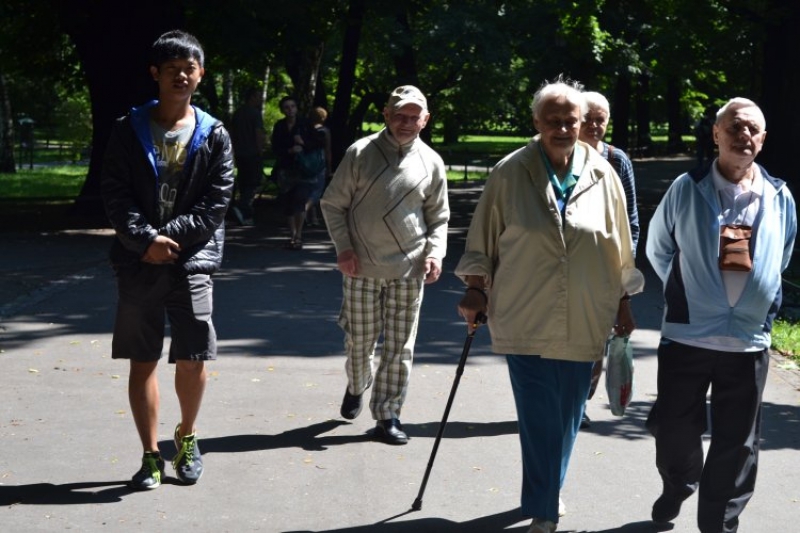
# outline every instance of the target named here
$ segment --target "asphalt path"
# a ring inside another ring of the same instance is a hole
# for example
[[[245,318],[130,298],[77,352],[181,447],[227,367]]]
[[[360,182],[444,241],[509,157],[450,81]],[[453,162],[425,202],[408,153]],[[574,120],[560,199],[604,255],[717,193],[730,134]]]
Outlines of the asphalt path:
[[[12,532],[184,531],[313,533],[526,531],[529,522],[519,512],[521,469],[515,412],[504,358],[490,353],[487,329],[477,331],[419,511],[413,510],[466,337],[466,328],[454,309],[464,289],[453,274],[471,212],[480,192],[480,184],[466,183],[451,187],[452,218],[449,251],[442,280],[426,288],[411,384],[402,419],[411,442],[396,448],[374,441],[368,409],[352,422],[338,416],[346,381],[341,332],[335,324],[341,298],[341,276],[336,272],[334,252],[323,228],[309,228],[303,251],[284,250],[285,226],[268,200],[261,201],[256,227],[230,227],[223,268],[215,278],[215,322],[219,337],[219,360],[209,364],[209,381],[198,429],[207,472],[194,487],[179,486],[169,465],[165,484],[153,492],[131,493],[124,484],[138,468],[141,452],[127,402],[127,364],[109,358],[115,301],[114,281],[105,259],[111,236],[107,229],[35,231],[6,227],[0,233],[7,252],[0,260],[0,360],[3,369],[0,401],[0,530]],[[643,424],[655,396],[656,350],[662,308],[659,284],[640,252],[638,262],[648,278],[645,292],[632,300],[639,327],[633,336],[636,370],[634,400],[622,418],[611,415],[602,383],[587,407],[593,426],[580,434],[562,495],[569,513],[559,523],[559,531],[580,533],[646,533],[660,531],[695,531],[696,497],[688,500],[673,527],[657,527],[649,521],[650,507],[662,488],[654,464],[654,445]],[[796,532],[800,513],[800,378],[777,355],[773,360],[764,401],[763,437],[757,491],[742,517],[742,533]],[[646,217],[672,179],[692,162],[679,159],[665,161],[634,161],[641,208]],[[170,438],[179,413],[171,385],[173,369],[165,363],[159,366],[162,393],[160,433],[162,451],[167,458],[175,452]]]

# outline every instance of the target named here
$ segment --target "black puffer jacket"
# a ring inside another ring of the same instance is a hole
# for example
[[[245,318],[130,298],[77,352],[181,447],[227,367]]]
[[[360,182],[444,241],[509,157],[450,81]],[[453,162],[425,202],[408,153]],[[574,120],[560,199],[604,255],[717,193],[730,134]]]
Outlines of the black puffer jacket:
[[[184,169],[185,176],[178,191],[171,220],[162,227],[155,227],[151,224],[158,220],[158,176],[155,165],[155,154],[149,127],[149,111],[156,102],[132,110],[130,114],[118,120],[113,129],[105,154],[102,179],[102,195],[107,215],[116,234],[110,253],[111,264],[116,268],[138,264],[151,243],[159,234],[167,236],[179,243],[182,248],[176,263],[189,273],[214,273],[221,265],[224,240],[224,219],[233,192],[233,155],[229,135],[220,121],[194,107],[196,124]]]

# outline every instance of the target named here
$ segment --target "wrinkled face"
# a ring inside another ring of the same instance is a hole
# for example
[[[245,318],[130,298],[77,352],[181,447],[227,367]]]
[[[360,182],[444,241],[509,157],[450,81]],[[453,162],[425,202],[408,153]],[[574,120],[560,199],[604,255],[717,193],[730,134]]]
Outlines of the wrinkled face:
[[[605,135],[609,119],[609,114],[601,108],[593,105],[589,105],[589,111],[585,116],[585,122],[581,124],[579,139],[594,146],[598,141],[602,141]]]
[[[399,144],[403,145],[415,139],[426,125],[430,116],[430,114],[419,106],[414,104],[407,104],[398,109],[386,107],[383,112],[387,127]]]
[[[541,142],[545,151],[551,159],[558,157],[569,156],[577,141],[581,124],[581,114],[580,107],[569,102],[563,97],[558,98],[546,101],[542,104],[538,116],[534,118],[534,126],[541,135]]]
[[[736,108],[729,109],[713,128],[714,140],[719,149],[719,157],[722,162],[739,162],[743,163],[752,162],[761,150],[766,136],[765,119],[759,108],[751,106],[744,106]]]
[[[204,73],[204,68],[194,58],[187,58],[185,59],[171,59],[161,64],[160,67],[151,66],[150,70],[154,80],[158,83],[159,89],[159,97],[161,100],[184,99],[191,97],[201,80]]]

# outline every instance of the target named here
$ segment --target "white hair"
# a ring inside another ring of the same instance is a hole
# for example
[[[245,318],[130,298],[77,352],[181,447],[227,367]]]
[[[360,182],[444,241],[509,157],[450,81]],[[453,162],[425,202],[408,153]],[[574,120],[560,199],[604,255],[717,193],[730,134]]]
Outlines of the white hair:
[[[587,91],[583,93],[583,95],[589,107],[594,107],[606,112],[606,114],[610,115],[610,106],[608,101],[606,97],[600,93],[591,91]]]
[[[582,122],[588,110],[587,102],[582,92],[583,85],[577,81],[559,75],[553,82],[544,82],[534,95],[531,108],[534,120],[539,118],[539,113],[545,102],[562,98],[571,104],[579,108]]]
[[[764,130],[766,129],[766,122],[762,111],[756,103],[749,99],[741,97],[734,97],[727,101],[716,113],[716,123],[719,123],[728,112],[741,108],[752,107],[758,110],[758,113],[761,117],[761,125]]]

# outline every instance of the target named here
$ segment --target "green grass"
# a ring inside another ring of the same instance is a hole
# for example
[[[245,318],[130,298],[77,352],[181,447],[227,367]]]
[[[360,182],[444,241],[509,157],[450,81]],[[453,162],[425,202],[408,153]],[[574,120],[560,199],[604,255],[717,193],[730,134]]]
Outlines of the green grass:
[[[7,200],[61,199],[66,200],[71,200],[77,197],[85,180],[89,168],[85,165],[55,165],[44,167],[36,167],[32,169],[23,168],[14,173],[0,173],[0,199]]]
[[[782,319],[778,319],[773,322],[772,341],[772,345],[773,349],[786,356],[796,364],[800,364],[800,326],[797,322]]]
[[[529,138],[525,137],[503,136],[463,136],[458,144],[450,145],[443,144],[441,139],[433,138],[433,146],[442,156],[449,165],[462,165],[466,163],[484,164],[488,162],[493,164],[510,153],[527,144]]]

